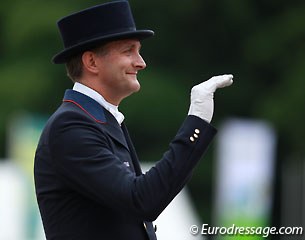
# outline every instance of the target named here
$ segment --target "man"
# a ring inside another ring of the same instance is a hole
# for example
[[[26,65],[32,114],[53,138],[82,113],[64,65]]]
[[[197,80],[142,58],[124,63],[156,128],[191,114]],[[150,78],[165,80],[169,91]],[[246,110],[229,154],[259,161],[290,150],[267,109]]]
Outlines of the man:
[[[217,76],[192,88],[189,113],[169,148],[160,161],[146,173],[142,174],[138,159],[124,122],[124,115],[118,111],[118,106],[123,99],[141,88],[136,74],[147,66],[140,54],[141,40],[154,35],[152,30],[136,30],[133,18],[127,1],[118,1],[99,5],[65,17],[58,22],[65,48],[53,58],[53,63],[66,63],[68,75],[75,83],[73,89],[66,91],[62,104],[50,118],[43,131],[36,151],[34,172],[37,198],[47,239],[66,240],[111,240],[131,239],[135,240],[156,239],[155,230],[152,223],[183,187],[189,179],[196,164],[204,153],[216,132],[210,123],[213,113],[213,94],[216,88],[231,85],[232,75]]]

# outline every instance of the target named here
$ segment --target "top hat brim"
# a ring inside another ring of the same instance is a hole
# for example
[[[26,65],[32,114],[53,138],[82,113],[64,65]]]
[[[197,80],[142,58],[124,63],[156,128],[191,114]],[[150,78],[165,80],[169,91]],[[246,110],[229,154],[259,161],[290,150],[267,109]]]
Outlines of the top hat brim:
[[[151,30],[138,30],[134,31],[130,31],[117,33],[99,37],[88,40],[74,45],[70,47],[66,48],[57,54],[52,58],[52,62],[56,64],[59,64],[64,63],[72,57],[82,52],[93,48],[104,42],[114,41],[115,40],[133,38],[141,40],[150,37],[154,35],[154,32]]]

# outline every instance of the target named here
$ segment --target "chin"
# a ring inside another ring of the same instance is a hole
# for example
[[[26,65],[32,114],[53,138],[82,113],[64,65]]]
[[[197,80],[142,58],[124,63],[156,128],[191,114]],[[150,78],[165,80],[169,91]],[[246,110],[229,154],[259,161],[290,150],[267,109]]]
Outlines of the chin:
[[[136,80],[133,84],[132,88],[133,92],[138,92],[139,91],[141,87],[139,82]]]
[[[133,94],[134,93],[138,92],[140,89],[140,84],[136,85],[134,83],[131,87],[130,84],[128,88],[126,86],[125,89],[125,94],[124,98],[125,98]]]

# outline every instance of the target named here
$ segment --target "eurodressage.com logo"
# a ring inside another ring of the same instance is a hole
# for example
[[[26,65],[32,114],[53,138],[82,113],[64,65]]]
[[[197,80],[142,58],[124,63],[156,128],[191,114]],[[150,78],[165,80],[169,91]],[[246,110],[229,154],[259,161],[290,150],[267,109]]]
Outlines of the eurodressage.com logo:
[[[262,236],[266,238],[270,235],[302,235],[303,233],[303,227],[279,227],[281,228],[273,227],[240,227],[233,224],[229,227],[218,227],[210,226],[207,224],[202,224],[202,226],[194,225],[193,224],[190,228],[190,233],[193,235],[197,235],[199,234],[207,236],[216,235],[240,236],[244,236],[257,235]]]

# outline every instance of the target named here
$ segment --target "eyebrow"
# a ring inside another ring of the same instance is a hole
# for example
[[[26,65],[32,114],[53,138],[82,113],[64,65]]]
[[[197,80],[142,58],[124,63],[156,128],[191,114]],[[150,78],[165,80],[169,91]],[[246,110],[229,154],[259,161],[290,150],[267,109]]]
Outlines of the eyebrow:
[[[140,50],[142,46],[141,43],[137,44],[138,43],[126,43],[120,47],[123,49],[124,48],[138,48]]]

